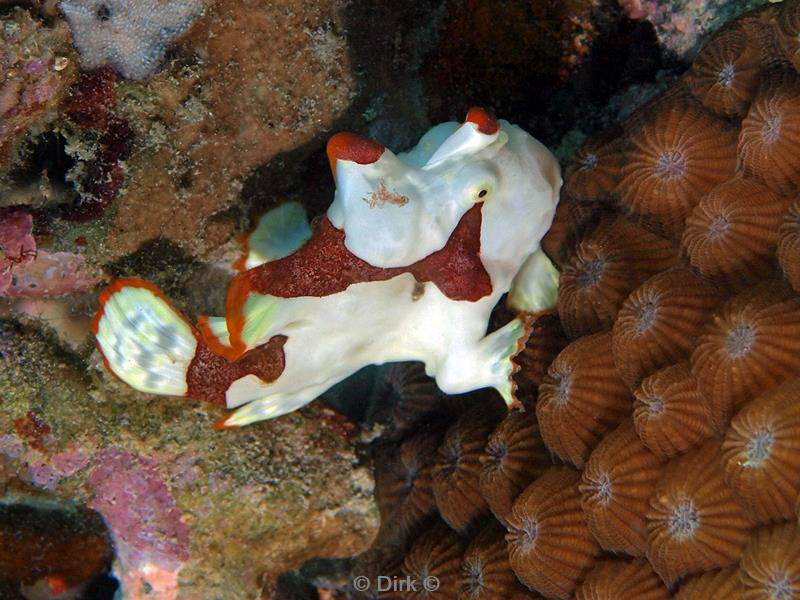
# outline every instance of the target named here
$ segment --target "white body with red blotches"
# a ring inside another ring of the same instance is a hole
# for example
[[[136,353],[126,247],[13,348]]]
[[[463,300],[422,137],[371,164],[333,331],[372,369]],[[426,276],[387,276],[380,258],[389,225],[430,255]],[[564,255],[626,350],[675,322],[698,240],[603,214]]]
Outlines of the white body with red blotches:
[[[554,304],[557,274],[538,246],[553,218],[561,181],[558,163],[545,147],[520,128],[503,121],[497,121],[495,131],[483,132],[479,124],[467,120],[464,124],[446,123],[433,128],[412,151],[397,156],[386,149],[370,164],[335,158],[336,196],[327,214],[332,224],[345,232],[345,245],[351,253],[375,267],[394,268],[407,266],[443,248],[464,214],[477,203],[481,203],[480,260],[491,281],[491,292],[475,301],[451,300],[433,282],[421,283],[409,272],[385,280],[351,284],[343,291],[327,295],[285,298],[251,292],[241,306],[244,322],[235,344],[250,350],[284,334],[285,370],[271,383],[250,374],[232,383],[225,395],[228,408],[239,408],[224,422],[225,426],[238,426],[284,414],[300,407],[365,365],[397,361],[420,360],[445,393],[460,393],[483,387],[495,387],[510,404],[512,397],[512,356],[521,349],[527,334],[527,319],[521,318],[486,336],[490,311],[517,278],[512,295],[519,310],[540,310]],[[122,288],[106,301],[105,314],[149,313],[147,342],[129,340],[140,334],[138,322],[131,331],[121,318],[100,319],[97,329],[98,343],[113,371],[134,387],[153,393],[176,393],[179,386],[168,384],[192,351],[182,327],[164,317],[170,305],[153,293],[151,307],[143,306],[142,292],[131,293],[130,302]],[[164,361],[164,376],[153,377],[138,361],[128,366],[123,353],[112,350],[126,344],[137,353],[146,352],[145,366],[158,362],[166,344],[178,350],[174,362]],[[229,343],[230,316],[210,319],[210,328],[221,344]],[[262,225],[269,231],[271,219],[287,222],[286,214],[298,211],[285,206],[265,215]],[[261,253],[264,261],[288,254],[292,249],[274,250],[277,233],[269,237],[274,249]],[[301,244],[302,223],[290,223],[292,245]],[[182,339],[172,341],[164,335],[165,327]],[[146,350],[154,340],[160,348]],[[251,254],[260,250],[251,243]]]

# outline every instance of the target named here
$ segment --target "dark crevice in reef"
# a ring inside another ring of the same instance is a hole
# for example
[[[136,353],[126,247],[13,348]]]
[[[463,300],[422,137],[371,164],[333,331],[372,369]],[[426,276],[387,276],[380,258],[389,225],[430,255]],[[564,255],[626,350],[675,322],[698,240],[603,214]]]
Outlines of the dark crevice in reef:
[[[111,277],[136,277],[144,279],[159,287],[182,313],[193,322],[199,314],[208,315],[224,314],[225,294],[233,275],[227,270],[196,260],[177,243],[163,238],[154,238],[144,243],[135,251],[106,266]],[[196,281],[203,281],[206,285],[198,286]],[[190,307],[200,312],[195,313]]]
[[[161,238],[155,238],[142,244],[139,249],[108,265],[108,270],[114,277],[137,276],[149,279],[163,273],[172,271],[175,277],[191,268],[198,263],[194,258],[174,242]]]
[[[12,492],[0,498],[0,596],[5,600],[23,600],[48,589],[54,595],[72,593],[79,600],[112,600],[119,585],[110,573],[114,552],[110,535],[101,516],[97,512],[48,496]]]
[[[28,205],[35,209],[37,217],[49,215],[48,210],[53,204],[63,203],[72,204],[79,198],[73,182],[68,179],[69,172],[75,167],[76,161],[66,152],[67,140],[60,132],[49,130],[26,140],[20,150],[20,161],[5,177],[17,192],[11,200],[14,204]],[[9,202],[7,197],[3,202]],[[42,226],[39,221],[36,226]]]
[[[301,202],[306,209],[309,219],[324,213],[333,199],[334,184],[325,152],[324,144],[329,134],[325,134],[318,139],[288,152],[281,153],[267,163],[255,169],[245,178],[241,194],[242,203],[249,214],[251,224],[263,213],[282,202],[295,199]]]
[[[71,186],[67,180],[67,173],[76,165],[75,161],[66,151],[67,142],[64,136],[55,131],[46,131],[27,142],[26,148],[22,151],[26,158],[23,164],[10,173],[10,177],[21,186],[39,181],[42,172],[46,170],[48,178],[52,184]]]

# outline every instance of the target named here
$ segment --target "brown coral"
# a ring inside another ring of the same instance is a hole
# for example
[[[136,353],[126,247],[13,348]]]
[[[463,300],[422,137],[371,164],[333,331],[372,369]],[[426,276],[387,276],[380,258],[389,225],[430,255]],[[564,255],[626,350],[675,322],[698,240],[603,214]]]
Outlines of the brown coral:
[[[411,584],[408,589],[403,590],[405,599],[419,599],[456,598],[459,585],[461,557],[464,550],[464,542],[456,533],[440,522],[418,538],[404,558],[402,572]],[[426,580],[431,582],[430,576],[434,578],[438,585],[437,590],[425,584]]]
[[[402,538],[428,517],[436,511],[432,487],[432,459],[441,437],[437,433],[422,431],[403,441],[397,449],[378,463],[375,473],[375,494],[381,514],[381,539]]]
[[[611,326],[621,305],[630,292],[652,275],[677,264],[677,252],[671,243],[633,224],[621,217],[607,217],[600,222],[596,230],[583,239],[578,246],[575,254],[563,268],[559,282],[558,310],[565,332],[572,338],[596,332]]]
[[[721,465],[721,441],[711,441],[702,447],[670,462],[650,501],[650,509],[647,513],[648,541],[648,558],[656,571],[669,586],[684,575],[730,565],[737,561],[752,525],[724,481]]]
[[[670,596],[669,592],[646,560],[638,559],[630,560],[618,559],[600,561],[588,572],[585,579],[575,592],[574,600],[615,600],[619,598],[626,598],[640,600],[668,600]]]
[[[800,456],[798,452],[800,436],[800,379],[795,378],[753,400],[744,407],[732,420],[723,445],[723,465],[726,481],[746,508],[750,516],[759,524],[794,518],[795,504],[800,494]]]
[[[611,333],[601,333],[580,338],[565,348],[552,363],[544,380],[540,386],[536,412],[542,437],[551,452],[580,468],[603,435],[614,428],[630,412],[631,402],[630,392],[616,371],[611,350]]]
[[[775,29],[776,36],[788,60],[794,65],[795,69],[800,70],[800,33],[800,5],[796,2],[789,1],[781,3],[776,16],[777,27]]]
[[[788,206],[788,199],[779,195],[755,180],[737,177],[718,186],[702,199],[687,219],[681,245],[692,268],[704,277],[714,282],[736,288],[740,288],[761,280],[775,268],[774,254],[777,246],[778,232],[782,217]]]
[[[486,447],[481,457],[480,490],[494,515],[504,524],[515,499],[535,478],[547,469],[550,464],[550,459],[541,437],[535,415],[532,411],[510,413],[489,437]]]
[[[742,600],[743,589],[738,576],[738,566],[723,568],[688,577],[680,583],[680,587],[673,600]]]
[[[461,560],[461,572],[458,588],[458,600],[491,600],[509,597],[513,593],[523,589],[510,566],[508,559],[508,550],[505,540],[505,530],[497,521],[492,521],[474,538],[465,551]]]
[[[579,242],[583,237],[595,224],[605,208],[599,202],[591,203],[579,203],[562,189],[552,224],[542,239],[541,247],[550,259],[562,270],[574,253]]]
[[[705,46],[695,60],[685,77],[685,81],[691,93],[708,108],[713,111],[729,117],[741,117],[745,115],[758,86],[759,79],[760,48],[758,41],[743,23],[735,22],[733,24],[713,37]]]
[[[800,299],[783,282],[766,282],[730,298],[713,317],[700,337],[691,358],[692,369],[702,392],[709,401],[715,423],[723,427],[737,408],[757,393],[773,387],[800,369]]]
[[[514,376],[514,380],[517,384],[517,394],[524,405],[531,404],[535,400],[539,385],[546,375],[548,367],[569,341],[564,332],[558,316],[553,314],[546,314],[539,317],[534,321],[531,333],[522,351],[514,358],[514,362],[521,368]]]
[[[518,578],[522,583],[546,596],[561,599],[568,599],[593,562],[600,549],[591,534],[580,506],[580,495],[578,489],[579,473],[571,468],[553,467],[528,487],[515,502],[508,520],[509,532],[506,537],[509,553],[509,561]]]
[[[791,286],[796,292],[800,292],[800,201],[796,200],[789,208],[779,229],[777,252],[778,261]]]
[[[687,362],[666,367],[646,378],[634,393],[634,401],[633,418],[637,433],[644,444],[656,455],[665,458],[676,456],[712,437],[715,432],[709,408],[698,388],[696,381]]]
[[[679,240],[686,218],[705,193],[733,176],[736,164],[735,131],[691,100],[676,97],[662,106],[658,105],[652,118],[645,118],[644,123],[631,137],[631,148],[627,153],[618,190],[620,205],[626,213],[652,231]]]
[[[489,512],[489,508],[480,491],[481,464],[480,459],[488,437],[499,420],[489,411],[480,405],[464,414],[448,430],[437,452],[433,474],[433,491],[436,504],[444,521],[454,529],[464,534],[483,515]]]
[[[720,299],[719,292],[705,284],[686,269],[677,269],[655,275],[633,292],[623,303],[613,327],[613,353],[618,372],[630,389],[635,389],[644,377],[665,366],[683,358],[691,351],[703,326]]]
[[[572,339],[609,327],[625,297],[636,286],[636,282],[623,253],[617,247],[598,236],[589,236],[580,243],[574,255],[562,269],[559,282],[558,311],[565,331]]]
[[[742,122],[738,143],[739,162],[744,173],[760,179],[770,188],[780,194],[790,194],[797,189],[797,183],[800,179],[800,82],[796,76],[775,76],[762,85],[745,118]]]
[[[627,420],[604,438],[591,454],[582,475],[579,487],[582,507],[593,535],[605,550],[624,553],[634,556],[644,556],[647,548],[647,533],[645,517],[649,499],[661,475],[662,461],[652,453],[641,443],[631,422]]]
[[[743,597],[746,600],[794,599],[800,597],[800,528],[793,522],[761,528],[752,535],[746,546],[740,563],[739,576],[744,588]]]
[[[424,365],[418,362],[411,363],[396,363],[387,365],[381,369],[381,375],[372,399],[381,413],[387,413],[384,419],[388,421],[389,435],[399,436],[406,432],[423,419],[443,410],[444,401],[434,380],[426,375]]]
[[[592,203],[609,199],[614,192],[618,182],[622,165],[621,132],[620,128],[611,128],[589,138],[584,143],[571,157],[564,174],[565,184],[564,188],[567,193],[581,203]]]

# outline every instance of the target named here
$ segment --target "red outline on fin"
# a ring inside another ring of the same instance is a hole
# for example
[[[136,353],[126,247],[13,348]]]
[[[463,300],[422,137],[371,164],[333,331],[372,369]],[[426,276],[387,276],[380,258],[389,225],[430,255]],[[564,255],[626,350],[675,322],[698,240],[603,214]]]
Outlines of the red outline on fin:
[[[469,109],[465,118],[465,123],[468,122],[474,123],[478,127],[478,131],[484,134],[493,135],[497,132],[499,127],[496,119],[486,110],[480,107],[473,107]]]
[[[197,330],[186,318],[181,311],[178,310],[158,287],[151,283],[140,278],[133,277],[116,279],[109,284],[101,293],[98,299],[100,306],[93,318],[90,325],[90,329],[95,339],[95,344],[102,357],[107,370],[120,380],[124,382],[115,372],[112,368],[100,345],[97,335],[100,321],[104,315],[105,305],[112,296],[126,287],[144,288],[150,291],[157,297],[166,303],[170,309],[180,317],[189,327],[195,338],[199,335]]]
[[[243,248],[243,255],[238,258],[233,264],[233,269],[239,272],[247,271],[246,262],[249,256],[250,252],[249,238],[257,227],[257,225],[249,230],[238,235],[236,240]]]
[[[234,349],[222,343],[218,337],[212,332],[208,323],[209,318],[206,316],[199,316],[196,327],[202,337],[212,352],[226,359],[230,362],[235,362],[236,359],[241,356],[241,353],[237,353]]]
[[[230,361],[234,361],[243,355],[247,350],[246,344],[242,340],[242,334],[246,320],[242,312],[248,297],[252,290],[252,286],[249,280],[249,271],[245,271],[236,276],[229,286],[226,297],[226,321],[228,329],[230,348],[224,356]]]
[[[213,429],[218,431],[222,431],[239,429],[242,427],[238,425],[226,425],[225,421],[232,416],[234,411],[221,418],[216,420],[213,425]]]

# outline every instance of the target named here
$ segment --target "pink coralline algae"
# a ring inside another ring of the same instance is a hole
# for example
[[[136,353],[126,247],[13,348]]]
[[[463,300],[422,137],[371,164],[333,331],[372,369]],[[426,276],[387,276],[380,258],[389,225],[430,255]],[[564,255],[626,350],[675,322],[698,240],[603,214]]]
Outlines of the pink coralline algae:
[[[18,209],[0,209],[0,296],[4,295],[12,283],[12,267],[32,262],[36,254],[35,242],[32,235],[32,218],[30,214]]]
[[[75,254],[63,252],[52,253],[39,249],[36,259],[30,263],[14,271],[14,276],[11,283],[4,292],[0,291],[0,296],[5,295],[10,297],[41,298],[59,296],[92,288],[99,281],[98,277],[90,273],[82,256]]]
[[[37,250],[35,241],[32,235],[33,217],[24,210],[14,208],[0,210],[0,297],[31,298],[41,298],[58,296],[88,289],[97,283],[98,277],[90,273],[82,256],[76,254],[61,252],[52,253],[44,250]]]
[[[30,411],[25,416],[14,419],[13,423],[16,434],[7,434],[0,437],[0,454],[15,460],[20,460],[26,464],[32,484],[53,491],[62,478],[72,475],[89,464],[90,455],[77,444],[69,443],[62,451],[55,452],[53,447],[57,439],[51,432],[51,427],[36,413]]]
[[[708,34],[713,31],[720,20],[724,20],[723,10],[740,14],[749,8],[765,3],[765,1],[749,0],[730,4],[724,0],[620,0],[620,4],[631,19],[645,19],[651,22],[662,45],[682,57],[692,54]]]
[[[86,467],[91,457],[79,448],[71,447],[64,451],[49,456],[45,453],[33,449],[24,453],[20,458],[27,464],[32,483],[51,491],[55,490],[61,479],[69,476]]]
[[[168,488],[157,471],[156,463],[150,459],[125,450],[110,448],[102,451],[95,459],[96,465],[88,480],[95,496],[87,506],[101,513],[112,532],[120,555],[129,566],[134,567],[147,563],[170,569],[177,567],[189,558],[189,528],[181,519],[181,514]]]

